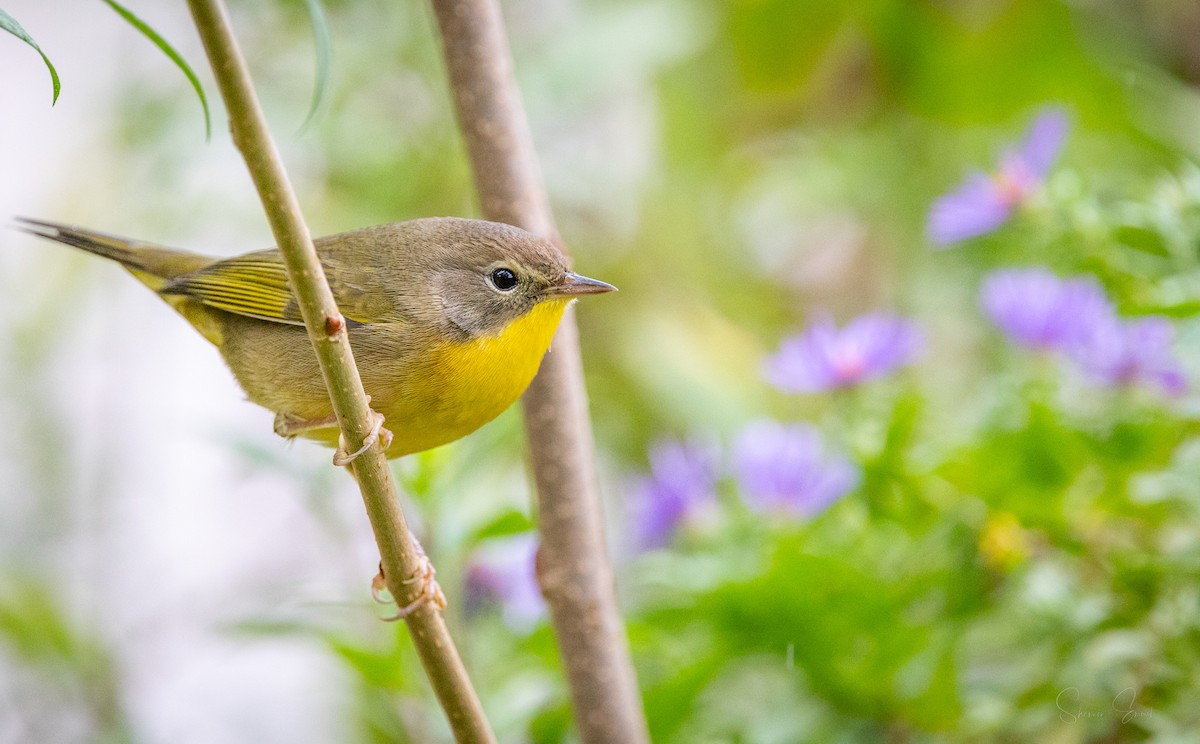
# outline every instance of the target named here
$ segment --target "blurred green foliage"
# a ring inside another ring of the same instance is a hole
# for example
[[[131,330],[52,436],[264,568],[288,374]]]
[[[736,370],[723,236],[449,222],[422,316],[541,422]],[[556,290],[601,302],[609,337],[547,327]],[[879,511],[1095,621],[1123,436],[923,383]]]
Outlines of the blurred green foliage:
[[[661,742],[1200,742],[1200,435],[1198,399],[1094,388],[1051,362],[1009,349],[976,309],[980,278],[996,267],[1034,263],[1098,276],[1125,314],[1164,314],[1177,320],[1178,352],[1195,381],[1200,370],[1200,136],[1200,14],[1188,0],[1153,3],[1025,1],[805,3],[792,0],[540,0],[505,3],[520,79],[562,232],[580,269],[621,286],[621,294],[578,308],[617,574],[651,730]],[[333,46],[329,97],[300,140],[288,140],[315,233],[432,214],[473,214],[473,193],[428,11],[422,5],[342,0],[325,4]],[[467,609],[463,579],[477,547],[527,531],[533,520],[521,465],[519,422],[512,411],[468,440],[396,465],[451,604],[447,612],[502,741],[572,741],[567,700],[549,627],[511,628],[496,611]],[[748,421],[761,416],[816,423],[852,454],[864,473],[859,489],[812,520],[765,518],[738,508],[734,485],[723,483],[721,520],[688,528],[668,549],[637,555],[629,549],[626,499],[652,439],[701,432],[727,440]],[[927,357],[913,372],[851,393],[798,397],[773,392],[760,377],[760,360],[818,309],[846,318],[879,307],[915,316],[927,329]],[[341,661],[355,679],[346,741],[436,741],[448,738],[403,628],[315,619],[284,623],[249,617],[238,631],[307,638]],[[1063,105],[1075,120],[1064,156],[1041,196],[1001,230],[948,252],[931,252],[923,231],[928,205],[974,167],[989,167],[1036,107]],[[286,138],[310,106],[311,30],[303,2],[237,8],[238,22],[277,132]],[[102,649],[76,632],[46,598],[0,594],[0,634],[27,664],[65,671],[100,696],[97,711],[118,707]],[[203,151],[179,142],[192,125],[186,101],[152,100],[130,78],[118,135],[130,158],[153,164],[130,189],[147,193],[169,186]],[[129,206],[185,223],[215,218],[194,205],[129,199]]]

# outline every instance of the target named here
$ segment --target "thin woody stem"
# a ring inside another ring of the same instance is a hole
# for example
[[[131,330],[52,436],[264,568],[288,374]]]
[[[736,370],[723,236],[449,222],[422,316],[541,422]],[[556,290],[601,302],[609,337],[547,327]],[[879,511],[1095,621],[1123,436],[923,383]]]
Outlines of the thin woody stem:
[[[606,554],[593,457],[593,447],[574,315],[569,310],[535,380],[523,397],[526,430],[538,496],[538,518],[541,541],[538,558],[538,578],[547,601],[567,672],[580,739],[587,744],[615,742],[638,744],[649,740],[621,620],[616,607],[613,574]],[[484,217],[514,225],[559,242],[512,69],[512,61],[499,8],[496,0],[431,0],[436,14],[459,122],[465,138]]]
[[[287,175],[268,128],[222,0],[189,0],[189,6],[229,115],[233,141],[243,155],[269,221],[312,342],[349,452],[359,449],[372,429],[371,409],[352,355],[344,318],[337,307]],[[351,465],[380,551],[382,569],[390,592],[401,607],[414,602],[423,590],[422,583],[405,581],[421,572],[421,558],[399,507],[395,485],[382,448],[375,446],[362,453]],[[439,610],[426,601],[405,618],[426,672],[458,742],[495,742],[494,737]]]

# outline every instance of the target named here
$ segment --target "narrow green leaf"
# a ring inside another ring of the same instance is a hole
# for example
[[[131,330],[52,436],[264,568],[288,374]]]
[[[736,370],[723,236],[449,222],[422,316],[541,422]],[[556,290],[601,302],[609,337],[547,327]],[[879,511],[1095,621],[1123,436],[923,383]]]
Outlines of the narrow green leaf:
[[[305,4],[312,23],[314,36],[316,63],[316,72],[312,102],[305,119],[300,128],[300,132],[304,132],[314,118],[320,107],[328,90],[331,53],[331,38],[326,18],[320,0],[305,0]]]
[[[1134,315],[1163,315],[1176,318],[1189,318],[1200,315],[1200,299],[1186,299],[1176,303],[1162,304],[1133,304],[1123,309]]]
[[[52,106],[56,103],[61,88],[59,78],[55,68],[47,56],[33,39],[16,20],[0,8],[0,28],[23,41],[31,47],[40,55],[48,69],[52,79],[53,94]]]
[[[533,523],[527,515],[515,510],[509,510],[499,515],[488,523],[479,528],[473,536],[472,542],[476,543],[489,539],[500,537],[506,537],[527,532],[532,529]]]
[[[1154,230],[1136,225],[1119,225],[1113,231],[1113,237],[1120,243],[1128,247],[1161,257],[1170,257],[1170,251],[1161,235]]]
[[[103,0],[106,4],[159,48],[168,58],[172,60],[188,79],[195,91],[203,108],[206,131],[206,139],[211,137],[211,119],[207,99],[199,79],[193,70],[179,53],[164,39],[148,25],[127,9],[114,0]]]

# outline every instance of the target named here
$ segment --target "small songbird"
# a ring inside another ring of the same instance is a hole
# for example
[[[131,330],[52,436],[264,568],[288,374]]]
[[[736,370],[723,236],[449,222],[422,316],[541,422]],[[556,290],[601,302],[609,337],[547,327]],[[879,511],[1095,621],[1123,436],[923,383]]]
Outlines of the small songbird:
[[[535,375],[567,305],[576,297],[615,290],[614,286],[570,272],[562,253],[548,241],[509,225],[461,218],[426,218],[350,231],[314,241],[337,304],[346,319],[351,346],[372,408],[383,416],[393,436],[386,449],[388,458],[425,450],[463,437],[499,415],[521,395]],[[115,260],[186,318],[206,338],[216,345],[250,400],[276,413],[275,431],[283,436],[303,436],[336,445],[339,432],[333,409],[277,248],[220,259],[45,221],[19,218],[23,230]]]

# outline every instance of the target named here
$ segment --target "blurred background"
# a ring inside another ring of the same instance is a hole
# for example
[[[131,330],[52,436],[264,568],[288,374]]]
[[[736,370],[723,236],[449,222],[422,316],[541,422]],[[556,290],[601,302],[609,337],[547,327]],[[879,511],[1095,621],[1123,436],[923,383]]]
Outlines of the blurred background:
[[[653,738],[665,742],[1200,742],[1200,401],[1194,391],[1200,360],[1200,6],[1190,0],[1000,0],[825,3],[771,0],[507,0],[503,6],[546,182],[576,267],[623,290],[578,306],[612,556]],[[276,439],[271,414],[246,402],[213,348],[148,291],[110,263],[6,229],[0,244],[0,742],[449,741],[403,626],[379,622],[367,590],[378,560],[356,489],[319,446]],[[0,35],[0,217],[37,216],[223,256],[272,244],[183,4],[127,2],[196,68],[214,107],[210,142],[199,103],[179,70],[103,4],[10,0],[3,5],[41,45],[63,78],[57,106],[41,59],[13,37]],[[327,95],[306,127],[316,73],[313,27],[302,2],[234,2],[233,19],[314,235],[421,216],[478,214],[428,9],[419,2],[325,1],[333,54]],[[396,463],[409,513],[449,595],[447,617],[503,742],[573,741],[557,654],[532,579],[533,519],[516,409],[461,442]],[[1090,292],[1107,324],[1091,325],[1066,285]]]

